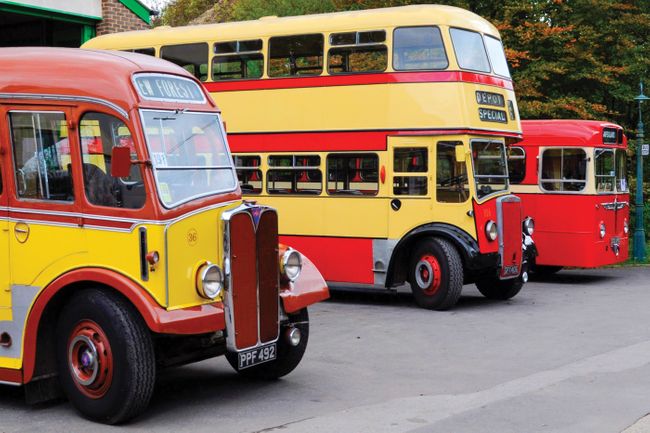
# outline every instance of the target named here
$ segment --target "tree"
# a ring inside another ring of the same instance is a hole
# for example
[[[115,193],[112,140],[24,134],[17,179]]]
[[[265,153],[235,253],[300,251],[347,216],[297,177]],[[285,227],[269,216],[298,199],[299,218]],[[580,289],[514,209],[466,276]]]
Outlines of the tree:
[[[234,20],[249,20],[271,15],[280,16],[288,16],[331,12],[336,10],[332,0],[238,0],[235,4],[233,10],[233,16]]]

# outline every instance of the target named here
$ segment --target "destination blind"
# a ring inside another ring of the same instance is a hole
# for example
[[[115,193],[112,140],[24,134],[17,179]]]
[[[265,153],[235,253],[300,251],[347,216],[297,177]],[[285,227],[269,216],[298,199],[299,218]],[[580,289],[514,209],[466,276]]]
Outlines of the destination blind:
[[[171,102],[200,103],[205,103],[205,97],[198,84],[188,79],[169,75],[155,74],[139,74],[134,77],[134,83],[139,94],[143,99]]]

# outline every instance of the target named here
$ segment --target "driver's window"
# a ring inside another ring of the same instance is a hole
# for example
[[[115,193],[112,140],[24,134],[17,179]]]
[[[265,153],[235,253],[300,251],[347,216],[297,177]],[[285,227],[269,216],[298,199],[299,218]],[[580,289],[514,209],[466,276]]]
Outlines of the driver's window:
[[[437,142],[436,155],[436,198],[438,202],[449,203],[464,203],[469,197],[469,187],[466,166],[465,162],[456,162],[456,146],[463,146],[463,142],[447,141]]]
[[[87,113],[81,119],[79,128],[82,151],[84,185],[85,195],[90,203],[99,206],[137,209],[144,205],[146,198],[145,190],[143,184],[140,166],[133,165],[129,178],[115,178],[111,176],[111,155],[113,147],[126,146],[130,148],[134,159],[136,155],[132,136],[127,126],[120,120],[113,116],[101,113]]]

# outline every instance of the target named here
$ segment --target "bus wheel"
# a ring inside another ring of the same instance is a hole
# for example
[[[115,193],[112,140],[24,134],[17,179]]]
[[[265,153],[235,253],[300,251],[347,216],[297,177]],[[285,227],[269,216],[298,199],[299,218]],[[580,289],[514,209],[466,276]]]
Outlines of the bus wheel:
[[[500,300],[506,300],[511,298],[518,294],[523,286],[524,282],[522,278],[520,277],[507,280],[501,280],[495,277],[477,281],[476,285],[481,294],[483,294],[486,298]]]
[[[549,276],[554,274],[558,272],[564,268],[561,266],[553,266],[535,265],[533,269],[533,272],[538,275],[543,276]]]
[[[76,409],[87,418],[108,424],[115,424],[127,421],[141,413],[148,405],[153,392],[155,379],[155,361],[152,339],[143,321],[124,300],[98,289],[88,289],[76,293],[64,307],[57,323],[56,352],[60,381],[66,395]]]
[[[226,357],[231,366],[242,376],[255,379],[272,380],[282,377],[288,374],[296,368],[300,362],[305,352],[307,346],[309,335],[309,319],[307,309],[305,308],[289,316],[289,321],[281,325],[280,334],[277,344],[277,356],[275,360],[240,370],[238,367],[238,357],[236,353],[227,352]],[[296,345],[296,339],[299,335],[299,340]]]
[[[460,256],[454,246],[446,240],[438,238],[428,238],[418,244],[411,259],[409,280],[415,301],[420,307],[437,310],[444,310],[453,307],[457,302],[460,296],[463,284],[463,268]]]

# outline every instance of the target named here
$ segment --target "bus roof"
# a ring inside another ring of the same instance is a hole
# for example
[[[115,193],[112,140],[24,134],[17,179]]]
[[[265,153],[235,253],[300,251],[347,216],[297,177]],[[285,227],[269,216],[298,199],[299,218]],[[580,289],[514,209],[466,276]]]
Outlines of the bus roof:
[[[194,77],[182,68],[166,61],[151,56],[115,51],[98,51],[67,48],[21,47],[21,48],[0,48],[0,99],[11,94],[58,95],[94,98],[109,101],[127,111],[137,102],[137,96],[131,82],[131,75],[140,72],[150,72],[179,75],[195,81]],[[214,107],[209,97],[207,104]]]
[[[604,128],[614,129],[620,132],[621,142],[617,144],[610,144],[616,146],[627,146],[627,139],[623,133],[623,128],[619,125],[609,122],[590,120],[583,120],[555,119],[551,120],[546,119],[542,120],[522,120],[521,122],[524,140],[519,144],[533,146],[588,146],[592,147],[603,146],[603,132]]]
[[[498,30],[485,19],[467,10],[451,6],[437,5],[413,5],[399,7],[287,17],[264,17],[257,20],[177,27],[158,27],[151,30],[125,32],[97,37],[86,43],[83,47],[101,48],[104,41],[109,42],[112,47],[151,47],[161,45],[160,40],[167,44],[178,44],[210,39],[233,40],[276,36],[294,34],[302,34],[359,30],[374,30],[399,26],[442,25],[471,29],[498,37]]]

